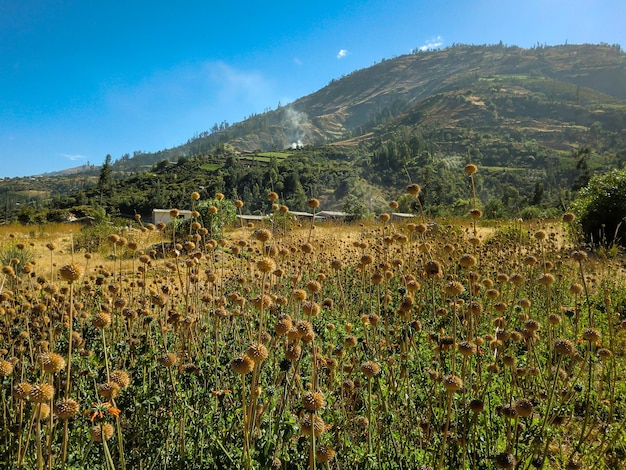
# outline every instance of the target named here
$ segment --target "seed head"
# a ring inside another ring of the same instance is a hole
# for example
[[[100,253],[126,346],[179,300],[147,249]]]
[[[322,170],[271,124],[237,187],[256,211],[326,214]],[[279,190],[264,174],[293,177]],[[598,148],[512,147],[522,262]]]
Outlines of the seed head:
[[[466,175],[470,176],[476,173],[477,169],[478,169],[476,165],[471,163],[469,163],[464,167],[464,171]]]
[[[443,385],[445,390],[449,392],[453,392],[457,391],[463,387],[463,382],[461,378],[455,375],[450,374],[443,377]]]
[[[534,408],[532,403],[529,399],[525,398],[521,398],[514,403],[514,407],[517,413],[521,417],[531,417]]]
[[[79,279],[83,271],[81,265],[74,263],[73,263],[62,266],[59,271],[62,278],[70,283],[71,283]]]
[[[258,363],[262,362],[267,359],[269,353],[267,349],[263,344],[259,343],[254,343],[249,346],[246,351],[246,355],[255,362],[253,363]]]
[[[0,360],[0,377],[4,377],[8,376],[12,373],[14,368],[13,364],[9,361],[5,360]]]
[[[509,453],[503,452],[496,455],[495,459],[496,467],[504,469],[511,469],[515,468],[517,462],[514,456]]]
[[[232,369],[238,374],[244,375],[252,371],[254,367],[254,362],[251,358],[246,355],[242,355],[233,359],[230,364]]]
[[[406,189],[407,193],[411,194],[412,195],[417,195],[420,193],[421,189],[419,185],[414,183],[409,185],[408,185]]]
[[[305,414],[300,423],[300,427],[301,431],[304,435],[309,436],[314,435],[316,438],[322,435],[326,430],[326,425],[322,418],[316,414],[305,413]]]
[[[572,212],[566,212],[563,216],[562,218],[563,222],[568,223],[570,223],[574,221],[576,217],[575,216]]]
[[[328,445],[319,445],[316,449],[316,458],[318,462],[323,463],[327,463],[335,457],[336,453],[332,447]]]
[[[169,352],[164,354],[160,357],[159,356],[158,362],[162,365],[169,368],[175,366],[178,362],[178,356],[174,353]]]
[[[270,240],[272,236],[271,231],[267,229],[258,229],[253,233],[253,237],[257,240],[262,242],[266,242]]]
[[[594,343],[599,341],[601,336],[599,331],[597,329],[589,327],[582,330],[582,339],[591,343]]]
[[[106,382],[98,385],[97,390],[98,388],[98,394],[105,398],[109,400],[114,398],[118,395],[120,388],[118,384],[114,382],[110,381],[111,382]]]
[[[66,361],[64,357],[59,354],[55,353],[45,353],[41,355],[40,359],[43,369],[46,373],[53,374],[57,373],[64,369],[66,365]]]
[[[377,376],[380,372],[380,367],[376,362],[372,361],[367,361],[361,364],[361,371],[368,379]]]
[[[259,261],[257,263],[257,267],[260,272],[265,273],[269,273],[273,272],[276,268],[276,263],[272,258],[268,257],[264,257]]]
[[[569,339],[560,338],[554,341],[554,349],[556,353],[566,356],[571,356],[574,351],[574,345]]]
[[[93,316],[92,321],[93,326],[98,329],[103,329],[107,327],[111,324],[111,317],[108,313],[104,312],[99,312],[99,313]]]
[[[79,411],[80,407],[77,401],[68,397],[67,399],[63,399],[57,402],[54,407],[54,413],[61,419],[68,419],[76,415]]]
[[[90,435],[91,439],[95,442],[100,442],[108,440],[113,436],[114,432],[114,428],[111,424],[107,423],[97,424],[91,428]]]
[[[306,392],[303,397],[303,405],[306,410],[313,412],[320,411],[324,407],[326,403],[324,398],[322,394],[318,392]]]
[[[37,403],[45,403],[49,402],[53,399],[55,391],[53,386],[44,382],[43,384],[39,384],[33,385],[29,392],[29,396],[32,402]]]
[[[310,209],[314,209],[320,206],[320,202],[319,200],[315,198],[312,198],[308,200],[307,204]]]
[[[121,370],[115,370],[110,373],[110,382],[115,383],[120,389],[124,389],[130,385],[131,380],[129,376],[125,371]]]

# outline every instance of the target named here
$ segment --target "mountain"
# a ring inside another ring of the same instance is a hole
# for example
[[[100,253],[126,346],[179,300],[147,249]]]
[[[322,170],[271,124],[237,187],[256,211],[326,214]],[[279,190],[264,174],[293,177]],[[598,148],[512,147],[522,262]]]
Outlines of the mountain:
[[[603,129],[614,131],[621,127],[626,95],[626,56],[618,46],[600,45],[568,45],[527,49],[502,45],[486,46],[456,45],[446,49],[409,54],[381,62],[333,81],[318,91],[275,110],[251,117],[234,125],[214,129],[190,140],[183,145],[156,153],[140,153],[118,164],[118,168],[130,169],[152,164],[164,159],[175,161],[178,157],[211,152],[220,144],[227,144],[239,152],[263,151],[336,142],[354,143],[372,140],[388,131],[381,125],[440,126],[453,129],[466,126],[483,127],[503,124],[509,127],[526,129],[529,120],[546,132],[569,129],[589,128],[598,121]],[[517,117],[526,122],[516,123]],[[403,121],[391,124],[396,118]]]
[[[519,215],[525,207],[543,209],[566,204],[595,171],[626,166],[626,56],[618,45],[565,45],[525,49],[500,45],[485,46],[455,45],[446,49],[408,54],[387,60],[337,79],[318,91],[289,104],[232,125],[222,123],[179,146],[154,153],[136,152],[113,162],[115,189],[98,187],[98,168],[80,175],[17,179],[0,182],[7,209],[14,202],[42,201],[59,211],[102,204],[111,212],[149,214],[152,207],[184,207],[187,192],[201,190],[204,199],[219,191],[230,197],[243,197],[248,211],[265,212],[267,190],[276,190],[293,210],[306,208],[307,195],[321,198],[327,209],[361,204],[379,212],[410,181],[419,181],[423,188],[422,201],[434,213],[466,213],[467,191],[461,169],[470,160],[482,168],[476,182],[482,202],[490,215]]]

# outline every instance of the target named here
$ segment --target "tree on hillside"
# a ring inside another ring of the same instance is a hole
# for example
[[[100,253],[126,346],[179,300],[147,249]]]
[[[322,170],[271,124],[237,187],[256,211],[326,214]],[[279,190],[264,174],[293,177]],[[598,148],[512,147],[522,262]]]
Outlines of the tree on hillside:
[[[101,169],[97,187],[100,195],[100,206],[102,203],[104,193],[110,191],[112,184],[112,180],[113,170],[111,162],[112,158],[110,154],[106,154],[105,161]]]

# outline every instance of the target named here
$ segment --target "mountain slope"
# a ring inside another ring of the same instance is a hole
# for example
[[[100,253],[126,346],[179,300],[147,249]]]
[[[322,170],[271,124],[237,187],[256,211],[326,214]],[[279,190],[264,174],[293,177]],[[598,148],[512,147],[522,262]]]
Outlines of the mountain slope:
[[[216,131],[199,136],[178,147],[151,154],[140,154],[117,165],[120,169],[152,164],[163,159],[175,160],[179,157],[211,152],[219,144],[230,144],[236,152],[282,149],[299,145],[316,145],[359,136],[366,133],[408,111],[415,106],[425,106],[434,97],[469,89],[491,80],[496,85],[509,87],[513,97],[520,97],[514,90],[519,87],[545,95],[547,103],[558,104],[557,100],[575,101],[579,109],[587,109],[599,101],[612,102],[599,96],[612,97],[621,107],[626,99],[626,56],[617,46],[599,45],[570,45],[524,49],[516,47],[459,45],[442,50],[403,55],[354,72],[330,83],[325,87],[288,105]],[[537,117],[568,121],[570,115],[552,116],[555,110],[544,107],[544,114]],[[509,107],[509,113],[514,114],[517,109]],[[562,92],[566,87],[569,97]],[[488,118],[483,124],[492,124]]]

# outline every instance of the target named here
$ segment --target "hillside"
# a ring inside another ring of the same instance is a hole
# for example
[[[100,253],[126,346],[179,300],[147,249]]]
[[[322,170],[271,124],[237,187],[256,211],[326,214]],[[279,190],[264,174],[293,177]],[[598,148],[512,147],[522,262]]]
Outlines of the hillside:
[[[119,213],[146,212],[155,204],[174,204],[176,195],[154,198],[154,186],[160,189],[201,186],[208,196],[218,190],[232,197],[256,198],[272,189],[281,191],[294,209],[303,207],[307,195],[321,196],[327,205],[341,209],[349,199],[365,199],[368,209],[377,210],[411,179],[423,182],[426,200],[434,209],[462,205],[463,194],[453,186],[463,183],[454,175],[468,159],[482,166],[482,203],[496,205],[493,213],[515,214],[528,205],[558,205],[571,198],[571,192],[585,183],[592,172],[626,165],[626,56],[617,45],[570,45],[524,49],[516,47],[456,45],[447,49],[403,55],[351,73],[290,104],[232,125],[224,123],[193,138],[181,146],[159,152],[127,155],[112,164],[119,188],[108,202],[96,188],[98,168],[81,176],[53,176],[16,179],[0,182],[0,188],[5,194],[5,218],[13,201],[33,206],[33,201],[56,199],[51,205],[63,210],[74,205],[102,204]],[[263,203],[249,206],[251,210],[263,212]],[[184,156],[183,167],[174,164]],[[181,182],[181,170],[189,176]],[[291,149],[282,153],[267,151]]]
[[[535,118],[568,125],[572,117],[582,113],[596,118],[609,109],[622,117],[626,95],[626,55],[617,47],[605,45],[572,45],[526,49],[501,46],[473,46],[460,45],[441,50],[404,55],[352,73],[330,83],[319,91],[272,111],[251,117],[245,121],[208,132],[178,147],[151,154],[138,154],[119,165],[121,169],[153,164],[163,159],[175,160],[179,157],[211,152],[219,143],[230,144],[238,152],[289,148],[295,144],[318,145],[363,135],[404,113],[409,117],[415,115],[409,111],[415,107],[424,109],[434,99],[489,84],[499,87],[500,94],[509,91],[513,97],[531,99],[543,105],[535,111]],[[504,105],[501,114],[512,116],[525,110],[512,103],[494,100],[493,106]],[[493,125],[492,115],[480,115],[474,125]],[[563,115],[555,104],[568,104],[570,113]],[[609,122],[611,130],[619,127],[620,122],[618,118]],[[594,123],[586,119],[580,123],[588,127]],[[454,107],[447,107],[447,112],[455,113]]]

